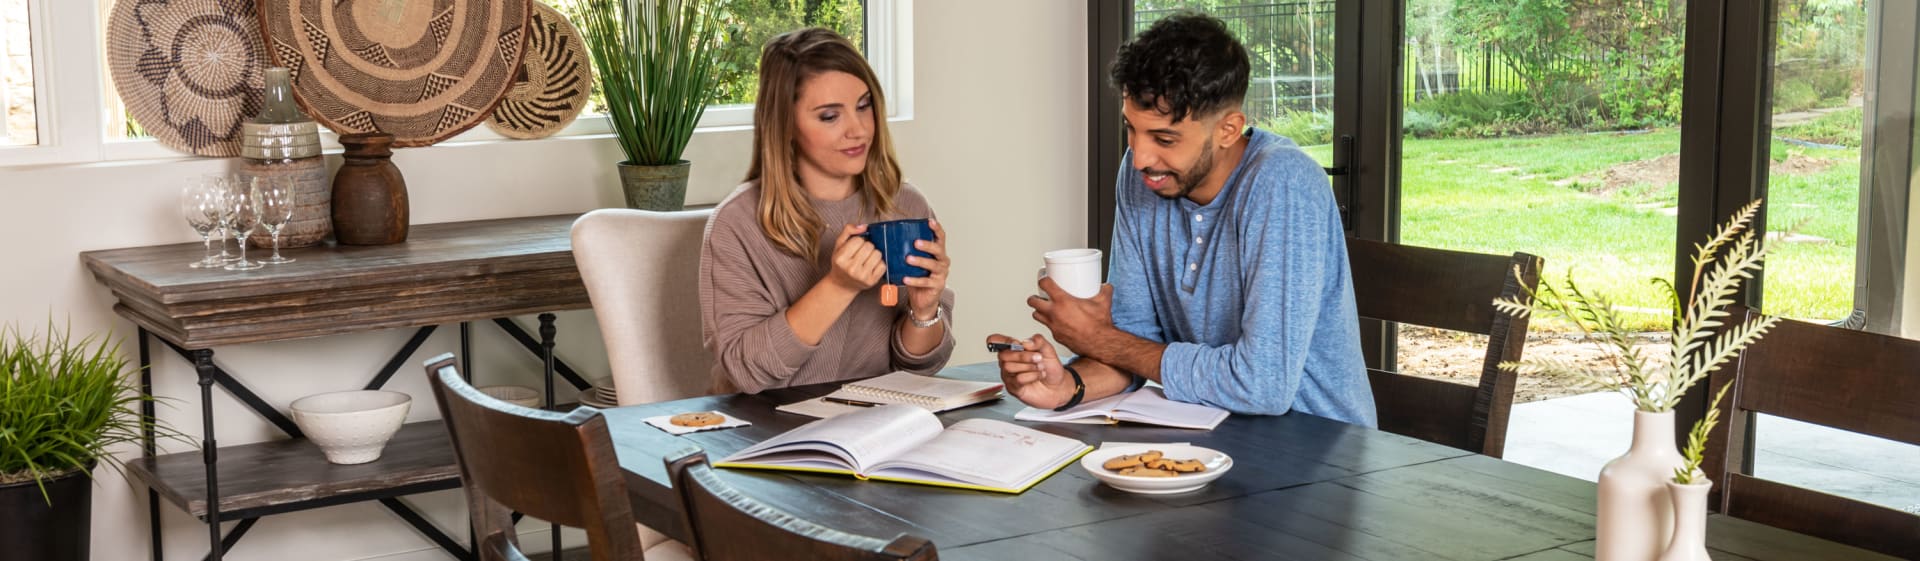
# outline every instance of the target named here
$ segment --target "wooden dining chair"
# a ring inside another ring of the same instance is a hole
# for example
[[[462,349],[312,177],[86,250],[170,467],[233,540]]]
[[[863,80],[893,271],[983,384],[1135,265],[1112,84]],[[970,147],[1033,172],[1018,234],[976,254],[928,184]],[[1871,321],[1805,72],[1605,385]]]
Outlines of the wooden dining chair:
[[[1493,299],[1512,297],[1531,302],[1530,291],[1537,286],[1542,258],[1524,253],[1502,256],[1428,248],[1348,238],[1348,249],[1359,315],[1364,318],[1485,335],[1489,340],[1477,385],[1465,385],[1368,368],[1381,429],[1498,458],[1502,457],[1517,374],[1497,366],[1503,362],[1520,360],[1529,320],[1511,317],[1492,308]]]
[[[628,209],[601,209],[586,213],[574,222],[571,232],[572,250],[604,341],[620,406],[705,395],[713,386],[713,357],[703,348],[698,278],[701,246],[710,211],[658,212]]]
[[[699,559],[710,561],[781,559],[802,559],[828,561],[934,560],[938,558],[934,545],[929,540],[902,533],[889,540],[852,534],[821,526],[748,497],[721,481],[713,471],[703,451],[693,448],[672,455],[665,459],[671,483],[681,496],[685,521],[692,534],[692,547]]]
[[[1736,384],[1722,404],[1724,447],[1711,447],[1702,470],[1716,480],[1719,511],[1727,515],[1909,559],[1920,559],[1920,515],[1754,476],[1754,421],[1760,413],[1920,446],[1920,349],[1920,341],[1797,321],[1781,320],[1764,336],[1741,353],[1732,368],[1722,368],[1713,374],[1712,388]],[[1755,313],[1744,310],[1736,318]]]
[[[514,512],[585,530],[593,561],[630,561],[687,558],[683,546],[667,541],[645,551],[604,417],[594,408],[580,408],[566,414],[510,405],[479,392],[460,376],[453,353],[432,358],[426,365],[427,376],[455,450],[475,535],[486,546],[479,548],[484,561],[504,561],[520,559],[510,512]]]

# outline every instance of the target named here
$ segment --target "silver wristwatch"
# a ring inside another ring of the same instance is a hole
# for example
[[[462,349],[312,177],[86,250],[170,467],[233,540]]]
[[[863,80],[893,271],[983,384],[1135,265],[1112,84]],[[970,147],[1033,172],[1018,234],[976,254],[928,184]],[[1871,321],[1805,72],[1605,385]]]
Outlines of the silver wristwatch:
[[[922,329],[930,328],[941,322],[944,318],[944,312],[940,306],[936,304],[935,311],[932,318],[924,321],[920,320],[910,307],[908,311],[908,317],[910,322],[914,327]]]

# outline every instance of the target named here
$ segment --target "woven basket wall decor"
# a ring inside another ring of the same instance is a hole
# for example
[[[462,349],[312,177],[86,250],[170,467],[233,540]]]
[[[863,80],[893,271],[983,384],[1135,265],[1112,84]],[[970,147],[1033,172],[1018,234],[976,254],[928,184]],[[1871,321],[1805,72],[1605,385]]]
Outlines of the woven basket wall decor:
[[[108,66],[115,88],[135,122],[161,144],[199,156],[231,157],[240,154],[241,122],[261,110],[265,53],[253,0],[117,0],[109,16],[107,34]]]
[[[394,147],[428,146],[482,123],[511,86],[522,62],[530,0],[261,0],[261,27],[274,63],[292,69],[295,96],[307,113],[339,134],[381,132],[394,135]]]
[[[580,33],[563,14],[540,2],[535,2],[529,26],[521,75],[487,121],[488,127],[506,137],[520,139],[536,139],[554,135],[576,119],[587,105],[593,82],[592,65]]]

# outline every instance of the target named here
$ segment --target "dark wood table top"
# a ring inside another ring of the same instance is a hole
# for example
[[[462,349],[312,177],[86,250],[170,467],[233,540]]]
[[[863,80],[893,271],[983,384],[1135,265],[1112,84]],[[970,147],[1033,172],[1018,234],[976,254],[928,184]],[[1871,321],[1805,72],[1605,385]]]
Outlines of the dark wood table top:
[[[577,214],[415,225],[406,243],[378,246],[320,246],[282,251],[296,262],[249,271],[197,270],[187,265],[203,256],[202,244],[194,243],[82,252],[83,265],[117,297],[116,312],[165,339],[186,348],[283,340],[390,328],[413,327],[590,307],[571,254],[570,227]]]
[[[761,501],[840,530],[887,538],[904,531],[933,540],[943,559],[1144,559],[1481,560],[1521,559],[1540,561],[1591,559],[1596,486],[1592,483],[1464,451],[1303,414],[1232,417],[1211,432],[1137,425],[1023,424],[1087,442],[1187,442],[1227,452],[1235,458],[1235,469],[1200,492],[1167,496],[1134,495],[1103,486],[1075,464],[1018,496],[874,481],[835,476],[752,470],[717,470],[726,481]],[[770,391],[759,395],[714,396],[605,410],[640,522],[678,539],[687,537],[661,458],[693,445],[717,459],[813,419],[774,411],[776,405],[828,393],[831,385]],[[1782,530],[1716,515],[1709,520],[1709,544],[1718,560],[1871,560],[1892,558]],[[646,416],[717,409],[753,422],[753,426],[674,437],[643,423]],[[977,417],[1010,420],[1021,404],[1010,398],[941,414],[943,423]],[[995,377],[992,363],[949,368],[943,375],[979,379]]]

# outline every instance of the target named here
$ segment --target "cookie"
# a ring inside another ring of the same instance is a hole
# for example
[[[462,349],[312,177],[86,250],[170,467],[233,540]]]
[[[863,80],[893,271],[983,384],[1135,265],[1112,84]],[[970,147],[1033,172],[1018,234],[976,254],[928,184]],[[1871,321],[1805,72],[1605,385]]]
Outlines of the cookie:
[[[695,412],[674,415],[669,419],[670,423],[677,426],[694,427],[703,427],[717,425],[725,422],[725,417],[715,412]]]
[[[1111,471],[1115,471],[1142,466],[1143,464],[1138,455],[1122,455],[1110,459],[1103,463],[1102,467],[1107,470]]]
[[[1169,470],[1180,473],[1193,473],[1206,471],[1205,464],[1197,459],[1188,459],[1184,460],[1162,460],[1164,467],[1160,468]]]
[[[1106,461],[1102,467],[1110,471],[1117,471],[1128,468],[1141,466],[1147,463],[1159,460],[1164,454],[1159,450],[1150,450],[1140,454],[1118,456]]]
[[[1155,469],[1144,467],[1134,467],[1124,469],[1119,471],[1119,475],[1142,477],[1173,477],[1179,475],[1175,471]]]

